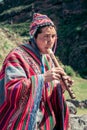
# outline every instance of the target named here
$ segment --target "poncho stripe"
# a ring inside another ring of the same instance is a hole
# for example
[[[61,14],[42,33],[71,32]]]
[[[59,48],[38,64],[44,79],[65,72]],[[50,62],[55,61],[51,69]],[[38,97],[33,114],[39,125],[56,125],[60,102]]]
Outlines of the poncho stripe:
[[[6,129],[13,130],[36,130],[37,128],[36,129],[37,124],[36,119],[38,109],[40,109],[40,110],[42,117],[39,123],[38,128],[42,130],[54,130],[54,128],[60,130],[67,130],[68,122],[68,110],[67,105],[64,107],[65,101],[62,94],[60,99],[58,88],[58,85],[53,82],[48,83],[44,84],[43,79],[42,73],[43,73],[53,67],[53,63],[49,55],[44,55],[43,59],[45,61],[43,62],[40,60],[38,56],[36,56],[34,52],[27,47],[27,46],[31,46],[27,44],[28,45],[24,46],[18,47],[11,52],[6,58],[3,64],[3,65],[2,69],[0,73],[0,98],[1,96],[0,103],[0,130],[8,130]],[[61,129],[62,127],[60,128],[61,125],[63,125],[65,129]],[[64,109],[64,113],[62,110]]]

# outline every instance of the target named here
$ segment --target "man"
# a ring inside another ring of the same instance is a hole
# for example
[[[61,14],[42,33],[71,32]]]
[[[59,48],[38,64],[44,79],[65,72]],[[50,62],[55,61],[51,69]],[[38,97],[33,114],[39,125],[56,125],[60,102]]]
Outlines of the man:
[[[55,67],[53,62],[51,58],[48,53],[48,49],[54,49],[56,44],[57,36],[56,29],[54,24],[51,20],[51,19],[44,15],[37,13],[35,13],[33,19],[33,20],[30,26],[30,36],[29,43],[26,43],[16,48],[9,53],[4,62],[2,69],[0,73],[0,83],[2,87],[1,91],[0,108],[0,130],[67,130],[68,128],[68,117],[69,119],[68,109],[63,96],[62,89],[60,82],[61,75],[65,76],[65,74],[62,68]]]

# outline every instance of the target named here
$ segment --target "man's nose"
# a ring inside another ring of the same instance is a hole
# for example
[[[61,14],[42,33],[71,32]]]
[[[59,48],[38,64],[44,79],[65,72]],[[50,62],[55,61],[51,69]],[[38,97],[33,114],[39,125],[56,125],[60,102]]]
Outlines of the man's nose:
[[[49,36],[48,39],[48,41],[52,41],[52,36]]]

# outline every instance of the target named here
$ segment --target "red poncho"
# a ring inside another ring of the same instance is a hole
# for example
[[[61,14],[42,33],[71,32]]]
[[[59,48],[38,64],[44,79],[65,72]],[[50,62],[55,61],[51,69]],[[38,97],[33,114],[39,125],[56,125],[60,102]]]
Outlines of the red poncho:
[[[35,55],[35,53],[30,49],[29,48],[30,44],[25,44],[24,46],[18,47],[12,51],[10,53],[6,58],[4,62],[3,67],[0,73],[0,105],[0,130],[38,130],[36,129],[45,130],[67,130],[68,124],[68,109],[66,104],[62,93],[60,84],[57,84],[51,81],[48,83],[44,84],[43,78],[41,74],[42,70],[46,71],[53,67],[53,63],[51,59],[48,55],[43,55],[43,64],[39,57]]]

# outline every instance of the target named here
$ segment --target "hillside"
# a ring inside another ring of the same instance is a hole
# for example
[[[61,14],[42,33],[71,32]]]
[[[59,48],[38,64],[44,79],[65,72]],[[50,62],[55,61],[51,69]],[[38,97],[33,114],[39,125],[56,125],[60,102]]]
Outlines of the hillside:
[[[15,33],[18,34],[23,37],[27,36],[26,40],[27,39],[29,38],[29,25],[31,21],[32,17],[32,14],[35,12],[46,14],[53,20],[57,27],[58,35],[58,44],[56,54],[60,59],[64,65],[68,65],[72,67],[76,72],[77,73],[79,73],[82,77],[86,78],[87,76],[87,1],[85,0],[45,0],[45,2],[41,0],[38,1],[34,0],[30,0],[32,1],[27,0],[23,1],[24,0],[19,1],[15,0],[13,1],[9,0],[9,2],[8,4],[3,2],[1,2],[1,6],[0,11],[1,12],[0,17],[0,24],[2,29],[2,26]]]
[[[2,29],[0,27],[0,69],[2,65],[2,64],[4,60],[4,59],[9,52],[15,47],[19,44],[21,44],[22,38],[21,38],[14,33],[12,32],[8,32],[10,31],[6,28]]]

